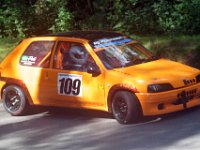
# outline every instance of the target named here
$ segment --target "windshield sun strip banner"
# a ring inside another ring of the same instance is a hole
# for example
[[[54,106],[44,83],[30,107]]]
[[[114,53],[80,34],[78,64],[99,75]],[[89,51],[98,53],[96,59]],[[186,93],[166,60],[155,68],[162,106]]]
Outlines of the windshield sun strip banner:
[[[93,41],[92,44],[93,48],[101,48],[109,46],[116,45],[116,46],[131,42],[132,41],[134,41],[130,38],[124,38],[123,36],[119,36],[119,37],[110,38],[100,39],[96,41]]]

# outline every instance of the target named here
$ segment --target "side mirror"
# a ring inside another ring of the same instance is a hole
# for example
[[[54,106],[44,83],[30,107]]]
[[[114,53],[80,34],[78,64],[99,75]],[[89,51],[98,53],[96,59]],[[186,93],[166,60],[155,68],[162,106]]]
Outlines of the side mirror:
[[[87,67],[87,72],[93,75],[93,76],[97,76],[97,75],[101,74],[101,72],[99,68],[96,64],[92,63],[93,64],[89,64]]]

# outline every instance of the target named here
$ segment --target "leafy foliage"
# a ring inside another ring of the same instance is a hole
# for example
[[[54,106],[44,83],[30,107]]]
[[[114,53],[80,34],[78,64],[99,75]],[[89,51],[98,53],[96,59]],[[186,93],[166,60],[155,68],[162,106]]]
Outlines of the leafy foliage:
[[[69,30],[83,30],[92,29],[115,30],[125,32],[130,34],[134,33],[141,34],[167,34],[171,33],[178,34],[200,34],[200,0],[169,0],[171,1],[162,0],[99,0],[48,0],[0,0],[0,37],[12,36],[13,37],[22,37],[34,35],[46,34],[50,32],[61,32]]]
[[[158,20],[159,24],[164,32],[184,33],[189,34],[197,34],[199,33],[200,17],[200,0],[196,0],[178,1],[167,1],[163,0],[158,3],[154,3],[154,11],[157,16],[158,16]]]
[[[51,27],[53,28],[51,28],[53,32],[61,32],[66,31],[72,28],[72,24],[71,23],[72,17],[73,17],[71,13],[67,11],[66,10],[64,7],[62,7],[58,9],[58,15],[56,19],[55,20],[55,24]]]

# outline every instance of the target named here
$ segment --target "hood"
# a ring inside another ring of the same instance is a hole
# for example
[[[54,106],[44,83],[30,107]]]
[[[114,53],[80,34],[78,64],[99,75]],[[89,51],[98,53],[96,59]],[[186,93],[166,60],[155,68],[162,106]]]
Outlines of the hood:
[[[200,71],[197,69],[179,63],[164,59],[160,59],[158,60],[149,62],[133,66],[116,69],[113,70],[119,72],[120,72],[127,76],[134,78],[135,82],[139,82],[145,84],[152,84],[165,83],[169,83],[175,88],[177,88],[185,86],[189,84],[194,84],[196,81],[196,76],[200,74]]]

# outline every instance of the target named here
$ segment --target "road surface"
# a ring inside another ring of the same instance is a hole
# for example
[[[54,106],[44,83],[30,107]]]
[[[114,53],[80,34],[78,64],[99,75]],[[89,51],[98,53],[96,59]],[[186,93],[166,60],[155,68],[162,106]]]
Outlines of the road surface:
[[[0,102],[0,150],[30,150],[34,149],[43,150],[55,150],[59,149],[80,150],[158,150],[179,150],[177,149],[186,150],[199,150],[200,144],[200,107],[198,107],[188,110],[164,116],[160,118],[145,118],[140,124],[123,125],[119,124],[111,117],[105,113],[93,111],[69,110],[58,109],[56,113],[50,113],[43,108],[37,108],[35,112],[29,115],[14,117],[9,115],[3,108],[2,104]]]

